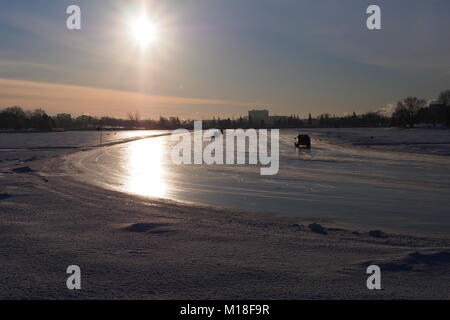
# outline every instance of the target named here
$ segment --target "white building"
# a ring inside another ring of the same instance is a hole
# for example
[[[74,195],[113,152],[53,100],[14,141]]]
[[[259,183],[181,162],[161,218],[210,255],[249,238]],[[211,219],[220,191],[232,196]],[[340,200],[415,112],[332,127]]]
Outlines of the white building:
[[[248,112],[249,121],[251,125],[261,126],[268,125],[270,121],[269,115],[269,111],[265,110],[252,110]]]

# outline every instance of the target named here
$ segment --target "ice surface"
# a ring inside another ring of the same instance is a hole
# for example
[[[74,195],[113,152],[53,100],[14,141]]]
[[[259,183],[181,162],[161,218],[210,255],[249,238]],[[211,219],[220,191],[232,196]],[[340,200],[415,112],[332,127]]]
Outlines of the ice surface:
[[[56,132],[46,132],[38,133],[34,132],[26,133],[0,133],[0,149],[39,149],[50,148],[48,149],[98,146],[101,142],[106,143],[124,140],[132,138],[160,134],[165,131],[149,130],[136,130],[134,131],[78,131]]]
[[[258,166],[199,165],[174,165],[170,159],[170,148],[173,144],[168,137],[148,139],[87,152],[73,156],[70,162],[77,170],[78,179],[103,186],[150,197],[159,197],[243,210],[260,211],[312,219],[316,221],[330,219],[335,221],[389,230],[425,233],[448,233],[450,229],[450,214],[448,206],[450,195],[450,158],[443,156],[393,152],[335,142],[326,137],[335,137],[336,132],[319,130],[309,132],[313,135],[311,151],[299,151],[292,146],[297,130],[286,130],[281,133],[280,173],[275,176],[261,176]],[[413,130],[407,132],[413,136],[405,136],[407,131],[393,131],[386,129],[348,129],[340,133],[346,140],[363,141],[367,139],[388,142],[411,139],[422,142]],[[445,143],[448,131],[422,131],[418,128],[417,135]]]

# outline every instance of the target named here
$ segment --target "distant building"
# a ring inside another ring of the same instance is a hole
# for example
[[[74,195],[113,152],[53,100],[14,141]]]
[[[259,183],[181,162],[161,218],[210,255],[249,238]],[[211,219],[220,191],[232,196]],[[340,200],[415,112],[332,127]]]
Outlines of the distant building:
[[[436,117],[442,116],[445,112],[445,106],[437,100],[432,100],[428,102],[428,105],[426,109],[429,114],[434,114],[435,118]]]
[[[82,116],[79,116],[75,119],[78,121],[82,122],[86,122],[94,120],[94,118],[88,115],[80,115]]]
[[[248,116],[250,124],[256,126],[260,126],[262,127],[270,123],[269,112],[270,111],[264,110],[252,110],[248,112]]]
[[[70,120],[72,119],[71,114],[63,113],[59,114],[57,114],[56,118],[59,120]]]
[[[63,113],[59,114],[58,113],[55,120],[56,124],[56,131],[62,131],[63,128],[68,128],[72,127],[72,119],[71,114]]]
[[[441,108],[445,106],[438,100],[430,100],[428,103],[428,107],[431,109],[437,108]]]
[[[95,122],[95,118],[92,117],[88,115],[82,115],[76,118],[77,127],[78,126],[82,128],[89,129],[96,128],[97,126],[97,124]]]

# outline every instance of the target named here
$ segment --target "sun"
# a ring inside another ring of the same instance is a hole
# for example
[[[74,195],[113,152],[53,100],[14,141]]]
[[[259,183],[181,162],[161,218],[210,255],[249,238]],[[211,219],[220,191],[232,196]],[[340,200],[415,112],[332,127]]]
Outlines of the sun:
[[[130,24],[130,28],[131,34],[134,39],[142,48],[146,48],[150,45],[155,43],[157,40],[157,27],[155,23],[150,20],[147,16],[143,15],[136,19]]]

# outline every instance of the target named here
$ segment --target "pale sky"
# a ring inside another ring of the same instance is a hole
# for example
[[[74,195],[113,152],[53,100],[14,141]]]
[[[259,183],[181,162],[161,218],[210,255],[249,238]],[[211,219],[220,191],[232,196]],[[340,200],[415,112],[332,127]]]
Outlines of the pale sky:
[[[125,117],[127,112],[139,111],[145,117],[171,116],[176,115],[184,118],[237,117],[254,108],[266,108],[273,114],[299,114],[305,116],[310,112],[316,115],[324,112],[339,114],[377,110],[410,95],[428,99],[435,98],[441,90],[450,89],[450,18],[450,2],[446,0],[398,0],[394,1],[336,0],[182,0],[149,1],[99,0],[80,1],[52,0],[17,1],[0,0],[0,107],[19,105],[29,109],[42,108],[53,114],[58,112]],[[155,40],[144,49],[132,36],[130,27],[144,11],[156,29]],[[72,32],[66,28],[66,7],[72,4],[80,5],[82,12],[82,30]],[[366,8],[371,4],[378,4],[382,11],[382,30],[371,31],[366,28]]]

